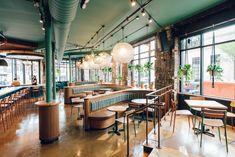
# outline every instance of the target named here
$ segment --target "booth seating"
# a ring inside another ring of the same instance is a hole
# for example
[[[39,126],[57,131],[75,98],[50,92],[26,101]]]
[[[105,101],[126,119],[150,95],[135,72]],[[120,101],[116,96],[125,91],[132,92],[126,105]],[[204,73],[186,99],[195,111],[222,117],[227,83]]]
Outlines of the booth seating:
[[[113,84],[86,84],[88,85],[72,86],[68,86],[64,88],[64,104],[71,104],[71,97],[73,97],[73,98],[77,96],[79,97],[81,93],[88,91],[92,91],[104,88],[110,88],[113,90],[111,91],[116,91],[123,90],[131,87],[124,86]]]
[[[107,107],[113,105],[128,105],[128,101],[129,102],[133,99],[141,98],[145,98],[147,93],[151,92],[151,90],[144,90],[136,91],[138,90],[125,89],[127,90],[123,90],[105,94],[100,95],[91,97],[85,98],[84,111],[84,125],[86,130],[91,129],[103,129],[108,127],[114,124],[115,120],[115,113],[107,110]]]

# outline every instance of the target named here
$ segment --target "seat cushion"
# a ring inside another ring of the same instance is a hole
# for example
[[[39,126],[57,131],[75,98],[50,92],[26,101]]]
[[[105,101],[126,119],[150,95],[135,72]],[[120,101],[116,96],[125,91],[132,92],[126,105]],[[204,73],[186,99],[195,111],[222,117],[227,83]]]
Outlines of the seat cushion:
[[[90,118],[106,118],[111,117],[115,115],[115,112],[113,112],[106,110],[100,110],[102,111],[97,111],[90,114],[89,117]]]
[[[220,127],[224,126],[223,121],[220,119],[209,119],[205,118],[203,122],[205,125],[209,126]]]
[[[229,112],[227,112],[227,117],[231,118],[235,118],[235,113]]]
[[[180,115],[191,116],[193,114],[188,110],[177,110],[176,113],[176,115]]]
[[[201,112],[201,108],[191,108],[196,111]]]

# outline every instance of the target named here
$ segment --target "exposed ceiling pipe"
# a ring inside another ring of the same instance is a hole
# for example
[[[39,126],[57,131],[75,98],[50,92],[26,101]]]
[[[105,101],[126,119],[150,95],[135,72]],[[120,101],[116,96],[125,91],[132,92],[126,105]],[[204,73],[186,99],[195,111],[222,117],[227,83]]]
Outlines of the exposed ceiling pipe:
[[[58,62],[61,62],[62,61],[66,43],[70,29],[71,24],[74,19],[76,15],[77,9],[79,2],[79,0],[49,0],[49,9],[52,17],[52,21],[54,29],[55,39],[55,50],[57,54],[57,58]]]

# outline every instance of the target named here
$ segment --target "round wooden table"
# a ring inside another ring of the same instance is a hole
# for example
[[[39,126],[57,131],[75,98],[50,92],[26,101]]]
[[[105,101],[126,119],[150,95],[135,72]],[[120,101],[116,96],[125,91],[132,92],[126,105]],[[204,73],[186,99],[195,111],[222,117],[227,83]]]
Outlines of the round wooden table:
[[[132,99],[131,102],[134,103],[142,105],[146,105],[146,99]],[[148,98],[148,104],[152,104],[155,102],[153,100],[149,100]]]
[[[116,119],[118,119],[118,114],[119,112],[123,112],[127,110],[128,106],[122,106],[118,105],[120,106],[113,106],[107,107],[107,110],[113,112],[115,112],[115,119]],[[113,130],[112,130],[107,133],[114,133],[118,135],[120,135],[120,131],[125,131],[122,129],[118,129],[118,122],[115,120],[115,128],[114,126]]]

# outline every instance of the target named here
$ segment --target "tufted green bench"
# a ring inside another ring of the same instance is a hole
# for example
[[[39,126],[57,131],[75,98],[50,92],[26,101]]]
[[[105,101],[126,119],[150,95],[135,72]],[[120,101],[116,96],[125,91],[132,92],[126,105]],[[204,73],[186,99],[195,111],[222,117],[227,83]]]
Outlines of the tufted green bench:
[[[128,105],[128,101],[129,102],[133,99],[141,98],[145,98],[146,96],[145,95],[151,91],[134,91],[122,90],[124,91],[119,91],[108,94],[105,94],[93,97],[87,98],[85,100],[84,110],[84,114],[85,120],[84,118],[85,125],[85,129],[103,129],[108,127],[115,123],[115,113],[107,110],[107,107],[113,105]]]

